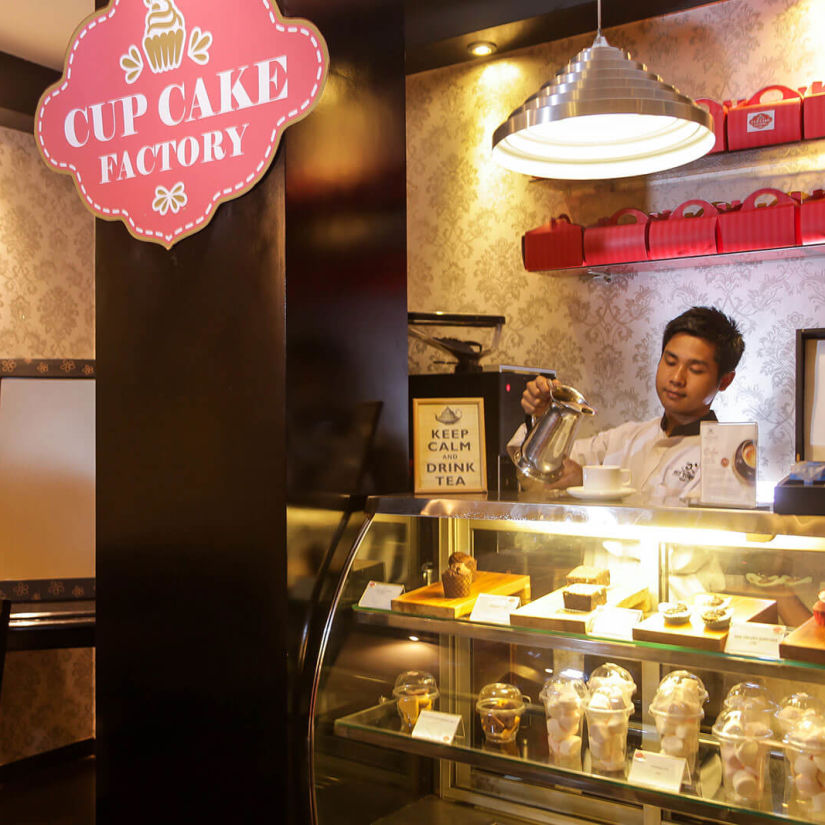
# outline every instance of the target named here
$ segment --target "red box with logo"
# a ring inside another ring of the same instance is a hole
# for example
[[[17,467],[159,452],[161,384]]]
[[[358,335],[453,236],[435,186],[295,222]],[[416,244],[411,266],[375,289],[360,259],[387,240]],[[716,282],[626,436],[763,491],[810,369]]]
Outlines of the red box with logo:
[[[739,208],[720,212],[717,221],[717,244],[719,253],[792,246],[800,244],[800,207],[797,200],[777,189],[763,188],[751,193]]]
[[[821,81],[814,81],[803,98],[803,135],[805,139],[825,137],[825,87]]]
[[[580,225],[572,224],[567,214],[563,214],[540,227],[526,232],[522,238],[522,253],[525,268],[529,271],[540,271],[581,266],[583,262],[583,230]]]
[[[640,210],[629,207],[618,210],[612,217],[601,219],[598,225],[584,228],[584,258],[587,265],[596,265],[648,260],[647,236],[650,216]],[[632,222],[620,223],[621,218],[631,218]]]
[[[820,189],[813,192],[810,197],[802,201],[800,208],[800,235],[802,244],[813,244],[825,242],[825,190]]]
[[[715,144],[707,154],[727,151],[726,125],[726,120],[728,108],[728,102],[721,103],[715,100],[708,98],[697,98],[696,103],[710,112],[713,119],[713,130],[716,140]]]
[[[718,209],[712,204],[704,200],[694,199],[683,203],[664,220],[650,220],[648,236],[649,259],[654,260],[659,259],[713,254],[717,253],[717,223]]]
[[[799,92],[783,85],[772,85],[763,88],[747,101],[741,102],[728,110],[726,124],[728,150],[735,150],[789,142],[800,140],[802,136],[802,97]],[[763,103],[763,96],[769,92],[779,92],[783,99]]]

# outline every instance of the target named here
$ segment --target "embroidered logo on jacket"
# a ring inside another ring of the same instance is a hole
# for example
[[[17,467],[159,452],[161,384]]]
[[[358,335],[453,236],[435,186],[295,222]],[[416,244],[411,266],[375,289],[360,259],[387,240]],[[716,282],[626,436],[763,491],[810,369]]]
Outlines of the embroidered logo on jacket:
[[[682,467],[674,469],[673,473],[682,484],[692,481],[697,475],[699,468],[699,462],[688,462]]]

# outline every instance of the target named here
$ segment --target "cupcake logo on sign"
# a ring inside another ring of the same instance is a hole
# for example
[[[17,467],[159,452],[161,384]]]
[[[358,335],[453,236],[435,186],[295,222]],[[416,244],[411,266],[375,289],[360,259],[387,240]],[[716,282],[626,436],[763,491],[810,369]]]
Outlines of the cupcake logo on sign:
[[[64,75],[41,96],[36,119],[36,139],[45,162],[56,171],[72,175],[82,199],[97,217],[123,221],[133,237],[170,246],[207,225],[219,203],[244,194],[267,172],[285,127],[309,114],[320,97],[327,74],[328,56],[325,42],[316,28],[306,20],[283,17],[269,0],[135,0],[115,0],[82,23],[68,49]]]

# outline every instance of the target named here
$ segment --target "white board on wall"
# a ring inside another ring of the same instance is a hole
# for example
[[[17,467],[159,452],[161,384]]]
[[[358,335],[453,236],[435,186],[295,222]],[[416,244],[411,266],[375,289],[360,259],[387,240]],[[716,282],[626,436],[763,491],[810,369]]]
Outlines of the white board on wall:
[[[95,379],[9,378],[0,380],[0,580],[64,578],[91,578],[95,573]]]

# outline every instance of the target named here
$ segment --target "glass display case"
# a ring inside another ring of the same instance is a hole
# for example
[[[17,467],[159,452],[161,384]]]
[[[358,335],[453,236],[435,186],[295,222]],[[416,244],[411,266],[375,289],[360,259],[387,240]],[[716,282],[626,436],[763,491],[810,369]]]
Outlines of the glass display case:
[[[781,516],[768,511],[592,505],[566,501],[512,502],[473,498],[378,497],[368,500],[367,515],[338,582],[312,687],[310,745],[314,821],[322,825],[353,823],[538,823],[582,821],[636,823],[718,821],[747,823],[767,820],[825,823],[825,633],[812,609],[825,585],[825,518]],[[365,569],[371,581],[404,584],[404,593],[374,608],[358,606],[366,586]],[[469,595],[444,596],[441,574],[453,567],[449,579],[470,576]]]

